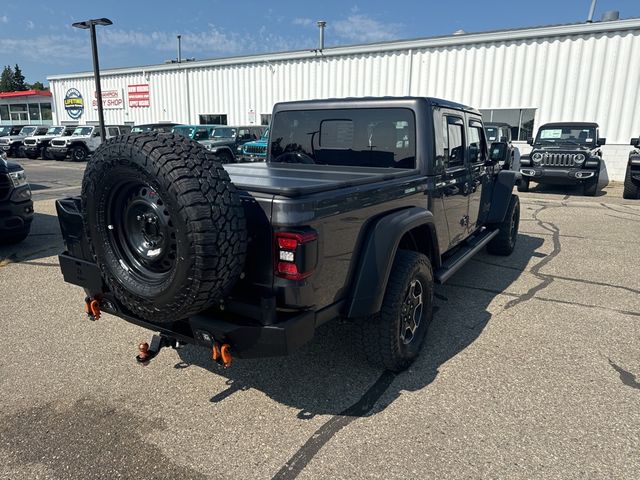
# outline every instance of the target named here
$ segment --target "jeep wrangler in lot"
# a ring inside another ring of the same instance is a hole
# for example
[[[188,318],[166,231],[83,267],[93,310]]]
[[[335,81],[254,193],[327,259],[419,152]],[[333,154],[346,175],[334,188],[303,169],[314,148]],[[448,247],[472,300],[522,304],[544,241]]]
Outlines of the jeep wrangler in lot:
[[[74,126],[50,126],[44,135],[26,137],[23,142],[24,148],[24,154],[27,158],[34,159],[40,157],[43,159],[49,159],[51,158],[48,152],[48,148],[51,140],[57,137],[68,137],[74,132],[75,128]]]
[[[242,145],[241,151],[237,157],[239,162],[261,162],[265,161],[266,157],[268,141],[269,129],[267,128],[259,139],[254,141],[248,142]]]
[[[444,282],[482,248],[496,255],[510,255],[516,244],[520,212],[518,197],[512,194],[516,173],[496,167],[507,153],[506,144],[494,144],[489,155],[480,112],[459,104],[432,98],[386,98],[283,102],[274,107],[267,158],[265,163],[222,165],[210,151],[183,136],[164,134],[122,136],[105,141],[88,162],[80,196],[57,200],[57,211],[67,250],[58,257],[65,281],[84,287],[87,312],[95,319],[104,311],[159,333],[150,346],[142,344],[138,360],[150,359],[162,346],[195,343],[210,349],[213,359],[228,364],[232,356],[249,357],[284,355],[311,340],[318,325],[339,317],[358,323],[365,354],[373,364],[397,371],[407,367],[418,355],[433,314],[433,282]]]
[[[74,161],[85,161],[98,147],[101,143],[101,134],[99,126],[77,126],[70,136],[61,136],[51,139],[50,146],[47,150],[53,159],[60,161],[66,159],[67,155]],[[107,139],[111,138],[131,132],[131,127],[122,125],[108,125],[105,127]]]
[[[261,136],[266,127],[256,126],[220,126],[213,129],[208,139],[198,141],[206,148],[212,152],[217,154],[222,163],[233,163],[237,162],[239,157],[242,153],[242,147],[245,143],[256,140]]]
[[[497,143],[507,143],[508,153],[505,161],[500,164],[501,167],[505,169],[512,169],[517,170],[519,167],[519,163],[520,155],[519,150],[512,142],[512,133],[510,124],[499,122],[489,122],[485,124],[485,131],[487,136],[488,144]]]
[[[0,244],[9,244],[21,242],[28,236],[34,213],[31,191],[24,171],[19,164],[7,161],[5,152],[0,152]]]
[[[24,139],[30,136],[41,136],[46,134],[48,127],[46,126],[23,126],[17,135],[7,135],[0,138],[0,149],[9,156],[16,157],[20,157],[24,156],[24,147],[23,143]]]
[[[535,139],[531,138],[527,142],[534,147],[527,159],[522,157],[520,171],[522,176],[517,188],[521,192],[528,192],[531,181],[544,184],[567,185],[583,184],[583,193],[588,196],[595,196],[598,190],[599,175],[603,160],[600,147],[606,143],[606,139],[599,136],[599,127],[597,123],[568,122],[550,123],[541,126]]]
[[[640,199],[640,138],[632,138],[630,144],[635,147],[629,154],[628,162],[625,175],[624,183],[623,198],[626,199]]]

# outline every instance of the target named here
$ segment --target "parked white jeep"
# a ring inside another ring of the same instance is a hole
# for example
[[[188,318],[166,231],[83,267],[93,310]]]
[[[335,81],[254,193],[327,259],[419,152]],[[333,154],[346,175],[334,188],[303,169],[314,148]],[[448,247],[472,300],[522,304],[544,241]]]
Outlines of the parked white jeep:
[[[68,156],[75,161],[85,161],[90,154],[94,152],[101,143],[100,132],[100,127],[96,125],[94,126],[77,126],[71,136],[53,138],[48,149],[48,153],[56,160],[63,160]],[[110,125],[105,127],[106,133],[106,138],[109,138],[128,133],[132,130],[130,126],[116,125]]]

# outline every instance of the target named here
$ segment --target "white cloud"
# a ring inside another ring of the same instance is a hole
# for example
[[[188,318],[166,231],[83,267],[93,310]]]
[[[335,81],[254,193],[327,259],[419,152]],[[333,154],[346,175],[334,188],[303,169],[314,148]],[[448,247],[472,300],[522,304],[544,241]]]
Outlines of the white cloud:
[[[2,16],[0,16],[0,23],[8,23],[9,19],[8,16],[4,15]]]
[[[78,57],[86,56],[90,55],[90,50],[88,42],[79,42],[77,37],[66,35],[42,35],[40,36],[25,38],[0,38],[0,51],[19,51],[22,55],[28,59],[44,63],[53,64],[60,63],[66,65],[73,64],[77,62]]]
[[[365,15],[354,12],[345,19],[340,20],[333,22],[333,26],[329,21],[328,26],[338,37],[346,40],[365,43],[370,42],[389,40],[397,38],[403,25],[396,23],[383,23]]]
[[[312,19],[308,18],[295,18],[292,20],[292,24],[294,25],[308,27],[315,23]]]
[[[29,30],[33,30],[35,27],[35,23],[33,21],[29,20],[27,22],[27,29]]]

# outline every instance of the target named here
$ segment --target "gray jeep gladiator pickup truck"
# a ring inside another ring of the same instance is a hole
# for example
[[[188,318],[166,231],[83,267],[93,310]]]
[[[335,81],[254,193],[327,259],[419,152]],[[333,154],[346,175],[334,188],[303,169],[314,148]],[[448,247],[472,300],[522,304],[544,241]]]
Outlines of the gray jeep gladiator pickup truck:
[[[222,165],[215,155],[189,138],[169,134],[127,135],[109,139],[96,150],[85,171],[81,196],[58,200],[57,211],[67,250],[59,256],[64,279],[85,289],[86,312],[94,319],[104,311],[159,333],[150,344],[141,344],[138,361],[149,361],[162,347],[194,342],[210,349],[213,359],[228,365],[232,356],[249,357],[284,355],[311,340],[318,325],[339,317],[359,323],[365,355],[375,365],[394,370],[406,368],[419,353],[433,314],[433,282],[444,282],[485,245],[490,253],[507,256],[515,249],[519,220],[519,200],[512,192],[516,173],[498,168],[508,151],[507,144],[494,143],[489,152],[479,111],[465,106],[433,98],[383,98],[283,102],[274,107],[266,163]]]

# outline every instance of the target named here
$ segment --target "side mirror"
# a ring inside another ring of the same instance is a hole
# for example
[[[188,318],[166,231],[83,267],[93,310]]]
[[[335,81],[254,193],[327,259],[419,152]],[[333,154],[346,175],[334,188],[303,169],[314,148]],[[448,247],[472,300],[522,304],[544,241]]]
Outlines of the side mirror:
[[[508,145],[505,143],[492,143],[490,148],[489,159],[486,163],[487,166],[491,166],[499,163],[500,162],[506,161],[508,153]]]
[[[640,146],[640,138],[632,138],[630,144],[631,145],[636,147]]]
[[[533,145],[534,143],[534,139],[533,137],[529,137],[527,140],[527,142],[529,145]]]
[[[602,137],[598,139],[598,145],[601,146],[605,145],[606,143],[606,138],[602,138]]]

